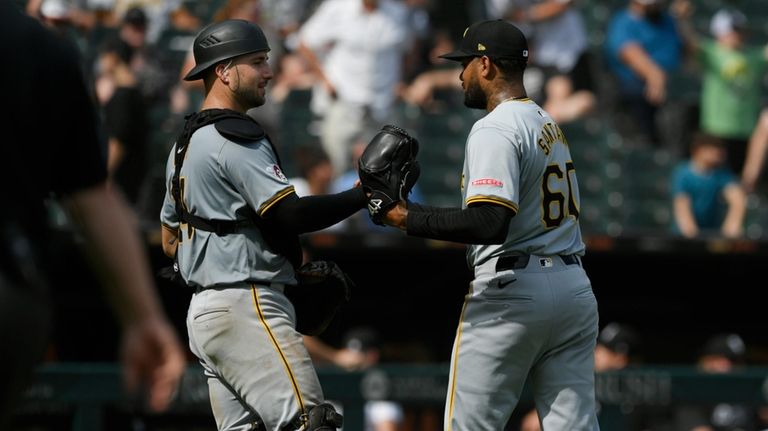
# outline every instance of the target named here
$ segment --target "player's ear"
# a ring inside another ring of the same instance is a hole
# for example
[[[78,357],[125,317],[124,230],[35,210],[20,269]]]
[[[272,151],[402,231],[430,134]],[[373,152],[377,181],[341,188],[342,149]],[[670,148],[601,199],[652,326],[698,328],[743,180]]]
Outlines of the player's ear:
[[[479,57],[478,62],[480,69],[480,75],[485,78],[489,79],[493,79],[493,74],[496,73],[496,67],[491,58],[487,56]]]
[[[215,71],[217,78],[221,80],[225,84],[229,84],[229,73],[230,67],[232,63],[232,59],[226,63],[218,63],[215,67]]]

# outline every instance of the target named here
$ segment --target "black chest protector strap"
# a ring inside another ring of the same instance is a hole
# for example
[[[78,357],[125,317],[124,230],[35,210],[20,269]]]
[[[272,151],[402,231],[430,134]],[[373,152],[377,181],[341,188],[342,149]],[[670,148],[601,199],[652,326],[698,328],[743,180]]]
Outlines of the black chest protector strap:
[[[241,139],[246,139],[250,141],[261,139],[266,136],[263,130],[256,122],[246,115],[235,111],[223,109],[209,109],[187,115],[185,119],[185,126],[176,142],[176,150],[174,155],[175,169],[171,182],[171,193],[174,199],[176,212],[181,223],[186,223],[198,229],[222,235],[233,233],[242,227],[254,225],[254,218],[250,216],[244,219],[236,220],[205,219],[188,212],[181,195],[180,173],[192,133],[209,124],[227,122],[225,128],[229,133],[222,133],[226,137],[234,140]]]
[[[198,129],[214,122],[218,132],[234,142],[251,142],[265,138],[275,155],[278,166],[282,169],[278,153],[271,141],[258,123],[249,116],[235,111],[223,109],[209,109],[186,116],[185,126],[176,142],[176,150],[174,155],[175,169],[171,182],[171,193],[175,202],[175,209],[180,221],[201,230],[215,233],[221,235],[231,234],[246,226],[257,226],[260,230],[263,238],[271,248],[280,254],[287,257],[294,267],[298,268],[302,262],[302,252],[300,242],[297,234],[284,230],[273,221],[267,220],[258,216],[253,209],[242,219],[236,220],[222,220],[206,219],[187,212],[181,195],[180,172],[192,134]]]

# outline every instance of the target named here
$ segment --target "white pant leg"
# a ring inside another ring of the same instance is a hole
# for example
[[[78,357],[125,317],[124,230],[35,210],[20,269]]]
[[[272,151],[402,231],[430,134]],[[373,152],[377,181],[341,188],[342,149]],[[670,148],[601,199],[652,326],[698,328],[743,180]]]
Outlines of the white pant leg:
[[[527,378],[531,374],[538,409],[545,413],[544,431],[574,430],[595,430],[593,352],[597,334],[597,307],[588,279],[579,265],[566,265],[557,258],[548,260],[551,266],[540,266],[538,258],[532,257],[527,268],[481,276],[472,281],[472,290],[466,299],[454,346],[446,405],[444,430],[449,431],[497,431],[503,429],[519,400]]]
[[[219,430],[241,430],[253,421],[254,412],[258,413],[268,430],[279,430],[322,401],[322,391],[311,360],[304,346],[302,336],[293,329],[294,311],[288,299],[279,291],[267,287],[256,286],[249,288],[206,289],[194,295],[191,301],[187,323],[192,351],[200,358],[208,373],[212,408]]]
[[[594,352],[598,331],[598,315],[597,304],[589,281],[581,266],[571,265],[568,270],[550,274],[551,290],[554,299],[553,331],[545,348],[543,357],[534,367],[531,375],[535,401],[539,415],[543,422],[545,431],[599,431],[595,410],[594,365]]]

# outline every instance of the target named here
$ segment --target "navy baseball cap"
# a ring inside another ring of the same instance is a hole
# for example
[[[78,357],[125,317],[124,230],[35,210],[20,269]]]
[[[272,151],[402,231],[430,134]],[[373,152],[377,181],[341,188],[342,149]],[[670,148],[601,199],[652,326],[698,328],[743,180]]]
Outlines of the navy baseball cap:
[[[527,40],[521,30],[506,20],[498,19],[479,22],[472,25],[466,29],[458,50],[439,56],[443,58],[455,61],[462,61],[467,58],[486,56],[493,58],[503,58],[516,59],[526,62],[528,58],[528,47]]]

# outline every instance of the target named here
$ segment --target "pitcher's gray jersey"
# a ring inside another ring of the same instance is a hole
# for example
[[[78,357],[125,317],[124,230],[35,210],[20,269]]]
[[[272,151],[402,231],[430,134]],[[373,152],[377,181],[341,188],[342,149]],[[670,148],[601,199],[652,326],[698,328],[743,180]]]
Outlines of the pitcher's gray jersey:
[[[510,224],[506,239],[503,244],[487,245],[469,245],[468,250],[468,263],[472,268],[494,257],[516,253],[528,255],[583,255],[585,249],[577,220],[579,212],[579,190],[567,141],[559,127],[549,115],[533,101],[526,98],[505,101],[475,123],[467,139],[461,186],[464,207],[476,202],[492,202],[509,208],[516,213]]]
[[[238,220],[254,217],[252,207],[260,215],[281,199],[295,190],[278,167],[276,156],[266,139],[244,144],[233,142],[220,135],[213,123],[198,130],[192,135],[180,175],[182,199],[189,212],[205,219]],[[178,261],[181,274],[188,285],[209,287],[247,282],[266,281],[295,285],[294,271],[289,261],[268,248],[258,229],[252,225],[243,228],[234,233],[222,236],[184,224],[179,231]],[[170,193],[170,183],[174,173],[175,146],[168,159],[166,170],[167,190],[161,214],[161,223],[174,230],[179,226],[174,200]]]

